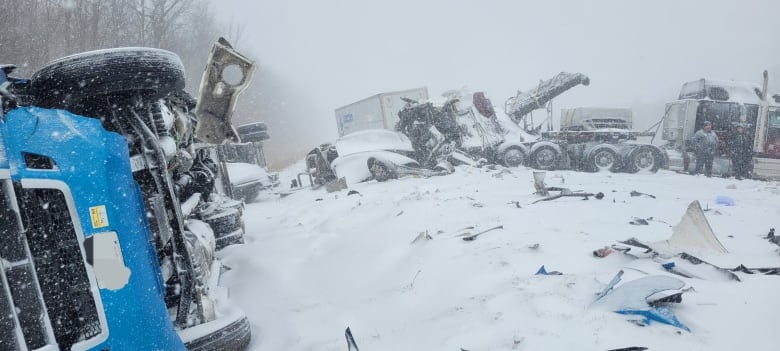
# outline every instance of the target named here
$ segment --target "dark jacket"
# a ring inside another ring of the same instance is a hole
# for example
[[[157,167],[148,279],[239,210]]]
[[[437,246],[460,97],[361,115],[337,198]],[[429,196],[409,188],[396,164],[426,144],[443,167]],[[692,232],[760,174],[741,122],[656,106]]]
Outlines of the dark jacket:
[[[752,157],[753,153],[752,146],[752,140],[749,136],[744,133],[740,134],[736,133],[732,136],[729,147],[730,154],[732,158],[745,158]]]

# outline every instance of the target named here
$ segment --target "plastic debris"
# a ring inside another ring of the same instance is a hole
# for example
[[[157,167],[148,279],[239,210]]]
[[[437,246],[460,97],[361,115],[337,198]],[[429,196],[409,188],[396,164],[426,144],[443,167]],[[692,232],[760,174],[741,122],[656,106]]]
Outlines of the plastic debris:
[[[648,197],[655,199],[656,197],[656,196],[649,194],[643,193],[633,190],[630,192],[630,196],[633,197],[643,196]]]
[[[476,240],[479,236],[491,231],[499,229],[503,229],[503,225],[499,225],[499,226],[494,227],[472,235],[466,236],[463,237],[462,240],[467,241],[472,241]]]
[[[736,204],[736,200],[731,197],[723,195],[720,195],[716,197],[716,203],[728,206],[735,206]]]
[[[600,257],[601,258],[605,257],[612,253],[613,251],[609,246],[605,246],[602,248],[600,248],[593,251],[593,255],[596,257]]]
[[[669,307],[661,306],[663,307],[656,307],[648,309],[627,309],[615,311],[617,313],[627,315],[638,315],[644,317],[644,323],[649,325],[651,321],[655,321],[666,324],[671,325],[690,332],[690,328],[680,322]]]
[[[545,267],[543,264],[535,274],[536,275],[562,275],[563,273],[556,271],[552,271],[548,272]]]

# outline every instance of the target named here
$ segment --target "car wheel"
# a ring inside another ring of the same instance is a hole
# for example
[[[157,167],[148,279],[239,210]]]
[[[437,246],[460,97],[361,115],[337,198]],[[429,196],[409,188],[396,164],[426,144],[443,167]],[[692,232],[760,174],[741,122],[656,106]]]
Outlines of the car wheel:
[[[120,49],[97,50],[69,56],[53,61],[36,72],[31,79],[31,90],[39,106],[50,108],[67,108],[88,97],[141,91],[146,93],[145,98],[156,99],[163,97],[176,90],[183,90],[185,83],[184,69],[181,59],[175,54],[165,50],[146,48],[124,48]]]

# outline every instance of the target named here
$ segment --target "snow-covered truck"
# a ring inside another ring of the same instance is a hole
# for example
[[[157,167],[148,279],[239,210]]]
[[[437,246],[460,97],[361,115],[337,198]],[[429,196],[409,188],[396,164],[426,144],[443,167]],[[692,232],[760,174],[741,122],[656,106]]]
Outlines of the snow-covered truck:
[[[339,108],[335,109],[335,116],[337,124],[339,137],[358,131],[373,129],[379,129],[394,130],[399,119],[398,112],[404,107],[405,103],[402,98],[412,99],[418,101],[424,101],[428,99],[428,92],[426,87],[418,88],[400,91],[381,93]]]
[[[651,144],[639,141],[639,136],[647,136],[652,134],[632,130],[633,124],[633,114],[630,108],[580,107],[571,109],[563,109],[561,113],[560,130],[543,132],[540,139],[531,143],[529,166],[540,169],[558,168],[585,171],[635,172],[642,171],[654,172],[666,165],[666,154],[659,148]]]
[[[169,51],[147,48],[123,48],[94,51],[65,57],[43,66],[29,79],[7,77],[14,67],[0,64],[0,288],[0,350],[244,350],[251,339],[251,327],[243,312],[230,304],[226,288],[219,285],[222,266],[215,251],[221,239],[236,240],[242,235],[240,202],[215,196],[213,161],[194,147],[196,140],[219,143],[236,135],[230,120],[237,95],[248,85],[255,64],[235,52],[223,38],[213,47],[197,102],[183,90],[185,78],[181,59]],[[240,69],[241,80],[223,81],[223,71],[233,65]]]
[[[776,101],[772,101],[767,97],[768,72],[764,77],[763,89],[754,83],[703,79],[684,83],[677,100],[667,104],[663,124],[662,139],[666,141],[664,147],[668,152],[671,170],[686,172],[696,164],[695,156],[691,151],[690,141],[696,131],[700,129],[705,121],[711,121],[715,132],[719,140],[719,145],[713,164],[713,174],[728,176],[733,172],[728,147],[737,124],[743,125],[747,134],[754,137],[753,176],[757,178],[774,179],[780,178],[780,104]]]
[[[638,137],[646,134],[632,130],[633,116],[631,110],[623,108],[580,107],[572,109],[563,109],[561,115],[560,130],[540,132],[539,138],[525,142],[528,151],[525,162],[528,166],[538,169],[570,169],[586,171],[607,170],[613,172],[630,172],[647,171],[654,172],[665,166],[667,160],[664,151],[651,144],[638,141]],[[518,125],[528,129],[527,117],[533,110],[543,108],[555,97],[580,84],[589,85],[589,78],[581,74],[563,72],[548,80],[543,81],[534,89],[520,93],[506,102],[505,113]],[[536,133],[542,128],[534,127],[529,132]]]

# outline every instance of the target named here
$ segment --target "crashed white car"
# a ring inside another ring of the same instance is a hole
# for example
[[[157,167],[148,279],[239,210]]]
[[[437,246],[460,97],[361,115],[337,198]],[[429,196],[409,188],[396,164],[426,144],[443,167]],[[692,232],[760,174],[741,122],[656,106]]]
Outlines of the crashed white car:
[[[312,185],[317,186],[343,177],[348,185],[372,179],[383,181],[406,175],[431,176],[447,174],[452,172],[452,167],[449,163],[440,162],[434,170],[420,168],[419,164],[413,157],[414,150],[410,141],[405,135],[390,130],[366,130],[346,135],[336,141],[335,145],[324,144],[310,152],[307,156],[306,160],[308,172],[312,177]]]

